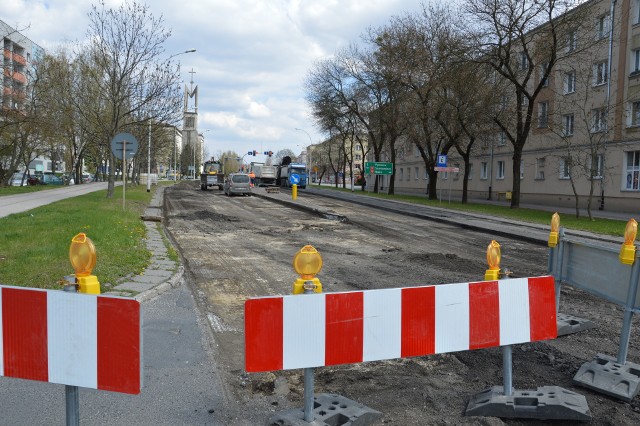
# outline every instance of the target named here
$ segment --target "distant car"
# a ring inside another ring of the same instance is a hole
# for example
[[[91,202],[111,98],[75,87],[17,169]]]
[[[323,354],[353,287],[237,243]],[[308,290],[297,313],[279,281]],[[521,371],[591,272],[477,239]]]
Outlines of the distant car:
[[[27,178],[24,173],[14,173],[11,178],[9,185],[12,186],[26,186],[28,185]]]
[[[40,175],[39,182],[40,184],[47,185],[62,185],[64,184],[63,180],[59,177],[55,175],[51,174],[45,174],[41,176]]]
[[[85,183],[89,183],[93,181],[93,180],[90,174],[86,173],[83,173],[82,176],[82,182]]]
[[[230,173],[224,183],[223,189],[225,194],[229,196],[235,194],[246,195],[251,195],[251,180],[248,174],[242,173]]]

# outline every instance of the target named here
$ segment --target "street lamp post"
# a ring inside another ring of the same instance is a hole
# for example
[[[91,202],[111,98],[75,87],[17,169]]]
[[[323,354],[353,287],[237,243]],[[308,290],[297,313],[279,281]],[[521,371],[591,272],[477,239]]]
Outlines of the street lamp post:
[[[303,129],[297,128],[295,128],[295,130],[304,132],[308,137],[310,142],[310,146],[313,145],[312,140],[308,132]],[[307,154],[307,160],[309,164],[310,165],[311,165],[310,156],[310,150],[308,146],[306,150]],[[317,181],[317,169],[316,171],[316,183]]]
[[[151,154],[150,156],[151,150],[151,123],[149,120],[148,131],[148,157],[147,178],[147,192],[150,192],[151,186],[150,168]]]

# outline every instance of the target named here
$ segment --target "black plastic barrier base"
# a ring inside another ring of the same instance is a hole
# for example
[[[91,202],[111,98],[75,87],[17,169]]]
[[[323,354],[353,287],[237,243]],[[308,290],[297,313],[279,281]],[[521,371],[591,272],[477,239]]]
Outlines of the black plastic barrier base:
[[[614,357],[602,354],[597,354],[593,361],[584,363],[573,378],[574,383],[622,400],[629,402],[634,399],[640,389],[640,365],[629,362],[620,365]]]
[[[468,404],[465,415],[470,416],[487,416],[505,418],[519,418],[549,420],[559,420],[590,421],[592,417],[585,397],[581,395],[556,386],[548,386],[540,387],[535,390],[522,391],[514,390],[510,396],[503,395],[503,386],[494,386],[473,396]]]
[[[381,417],[382,413],[372,409],[339,395],[331,394],[319,394],[314,396],[314,419],[311,423],[304,420],[304,409],[298,409],[289,410],[276,413],[269,418],[266,424],[268,426],[306,426],[310,425],[317,426],[364,426],[369,425]]]
[[[557,313],[557,326],[558,330],[557,332],[558,336],[561,336],[575,333],[590,329],[595,327],[596,325],[593,321],[568,314],[562,313]]]

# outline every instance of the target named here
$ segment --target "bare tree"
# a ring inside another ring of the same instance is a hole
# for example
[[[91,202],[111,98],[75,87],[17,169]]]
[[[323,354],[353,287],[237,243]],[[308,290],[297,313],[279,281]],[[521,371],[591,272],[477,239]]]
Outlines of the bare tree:
[[[462,5],[469,24],[465,30],[472,42],[472,48],[466,58],[478,64],[484,64],[488,66],[511,87],[512,97],[510,97],[513,114],[503,114],[494,116],[494,122],[505,134],[513,147],[513,180],[511,208],[519,208],[520,196],[520,168],[522,153],[531,129],[538,96],[548,83],[551,72],[561,55],[560,51],[566,40],[563,36],[567,34],[569,28],[579,25],[580,19],[574,14],[570,19],[566,13],[572,4],[572,0],[469,0]]]
[[[151,14],[148,6],[127,0],[117,9],[107,8],[103,0],[99,6],[93,6],[89,16],[88,40],[90,44],[87,50],[91,54],[78,57],[83,66],[94,71],[84,75],[83,84],[76,87],[78,94],[85,90],[97,90],[100,95],[100,102],[92,105],[79,105],[78,111],[87,122],[96,124],[101,131],[100,144],[106,147],[117,133],[125,130],[142,132],[141,128],[151,122],[175,122],[182,107],[179,66],[164,58],[164,44],[172,32],[164,27],[163,17],[156,18]],[[108,191],[108,197],[112,197],[114,188],[114,167],[110,167]],[[116,164],[112,155],[108,164]]]

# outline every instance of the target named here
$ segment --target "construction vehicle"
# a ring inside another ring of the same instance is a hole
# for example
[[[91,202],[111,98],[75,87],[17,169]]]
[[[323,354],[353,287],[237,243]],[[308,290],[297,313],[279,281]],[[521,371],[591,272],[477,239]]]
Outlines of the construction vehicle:
[[[263,163],[257,162],[251,162],[249,166],[249,174],[254,173],[253,181],[254,185],[260,187],[271,186],[276,185],[277,171],[277,167],[272,165],[267,165]]]
[[[205,162],[203,167],[203,171],[200,176],[201,190],[207,190],[208,187],[215,187],[217,186],[219,190],[223,190],[224,180],[225,177],[222,164],[218,161],[215,161],[212,156],[210,160]]]
[[[278,168],[277,182],[280,187],[290,188],[293,184],[297,184],[298,188],[302,189],[306,188],[307,182],[307,172],[306,165],[302,163],[292,163],[290,157],[287,156],[283,158],[282,163]]]

